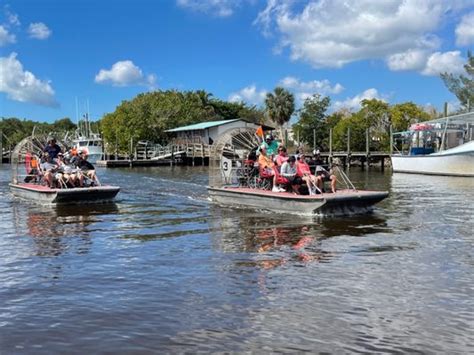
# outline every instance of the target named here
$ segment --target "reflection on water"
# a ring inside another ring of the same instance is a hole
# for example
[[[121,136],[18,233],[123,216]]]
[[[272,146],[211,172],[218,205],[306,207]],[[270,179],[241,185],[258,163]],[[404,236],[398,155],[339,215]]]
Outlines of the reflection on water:
[[[0,242],[0,348],[2,353],[122,352],[127,353],[160,352],[330,352],[334,353],[375,352],[468,353],[474,340],[471,330],[473,319],[473,210],[474,192],[472,179],[421,176],[353,170],[349,173],[357,188],[388,189],[391,197],[376,206],[373,213],[361,216],[331,218],[262,213],[252,210],[223,208],[210,204],[207,198],[207,168],[167,168],[101,170],[101,181],[123,186],[115,204],[60,207],[39,206],[12,199],[7,187],[8,171],[0,167],[0,221],[3,232]]]

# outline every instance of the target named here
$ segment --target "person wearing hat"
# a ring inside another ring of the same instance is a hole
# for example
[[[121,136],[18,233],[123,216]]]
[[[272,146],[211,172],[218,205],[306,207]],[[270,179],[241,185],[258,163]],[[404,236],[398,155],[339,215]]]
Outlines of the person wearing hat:
[[[62,151],[61,150],[60,146],[56,143],[56,139],[53,137],[48,137],[48,142],[46,146],[43,151],[44,152],[49,154],[50,159],[56,159],[58,154]]]
[[[96,177],[95,168],[91,163],[87,161],[87,157],[86,153],[82,150],[79,150],[78,153],[77,167],[81,170],[82,173],[80,177],[79,182],[80,187],[84,187],[84,177],[85,177],[89,178],[94,184],[96,181]]]
[[[274,138],[272,135],[268,134],[267,136],[266,134],[265,140],[266,141],[262,142],[262,146],[265,146],[267,155],[270,156],[275,155],[277,154],[279,145],[280,145],[278,141],[274,139]]]

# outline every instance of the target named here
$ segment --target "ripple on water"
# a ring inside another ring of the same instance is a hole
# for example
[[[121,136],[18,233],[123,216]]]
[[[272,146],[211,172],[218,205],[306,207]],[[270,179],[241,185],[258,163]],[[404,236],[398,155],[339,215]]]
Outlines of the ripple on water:
[[[5,353],[79,352],[285,352],[468,353],[474,341],[471,330],[474,319],[472,237],[473,188],[467,180],[383,174],[373,170],[360,173],[354,168],[350,173],[357,185],[390,190],[390,196],[367,215],[322,217],[275,214],[252,210],[223,208],[207,201],[207,169],[199,167],[189,168],[100,169],[101,181],[122,185],[117,202],[107,205],[55,208],[26,203],[11,198],[6,184],[0,185],[0,222],[3,230],[0,239],[0,346]],[[0,166],[0,182],[9,181],[8,172]]]

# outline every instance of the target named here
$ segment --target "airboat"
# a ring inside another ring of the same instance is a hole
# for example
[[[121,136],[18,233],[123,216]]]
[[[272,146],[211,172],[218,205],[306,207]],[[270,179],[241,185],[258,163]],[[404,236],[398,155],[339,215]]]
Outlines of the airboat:
[[[44,204],[66,204],[87,203],[108,202],[115,198],[121,188],[117,186],[102,185],[98,178],[84,187],[71,187],[64,184],[59,184],[55,187],[49,187],[44,180],[44,175],[41,171],[39,162],[48,140],[46,135],[34,135],[33,135],[22,140],[15,148],[12,155],[11,166],[12,170],[10,188],[13,195],[30,201],[38,202]],[[57,141],[57,144],[61,147],[62,151],[66,151],[68,147],[64,142]]]
[[[224,132],[214,143],[211,150],[209,177],[209,185],[208,189],[210,200],[220,205],[242,208],[247,208],[284,213],[301,214],[350,214],[365,213],[371,211],[374,205],[389,196],[387,191],[373,191],[356,189],[345,173],[336,166],[334,170],[340,185],[344,184],[345,188],[339,189],[334,193],[321,193],[313,195],[295,194],[291,192],[273,192],[264,182],[254,168],[253,162],[248,160],[249,153],[257,147],[259,143],[254,129],[246,128],[235,128]]]

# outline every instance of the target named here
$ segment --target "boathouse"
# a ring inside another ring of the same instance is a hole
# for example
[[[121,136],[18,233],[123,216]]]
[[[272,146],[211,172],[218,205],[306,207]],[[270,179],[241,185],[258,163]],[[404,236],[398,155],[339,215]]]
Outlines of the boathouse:
[[[260,125],[241,118],[235,119],[203,122],[172,129],[165,131],[168,133],[174,135],[174,142],[181,142],[196,143],[210,145],[216,140],[218,136],[229,129],[238,128],[252,128],[256,130]],[[263,131],[267,131],[274,130],[274,128],[266,125],[262,125]]]

